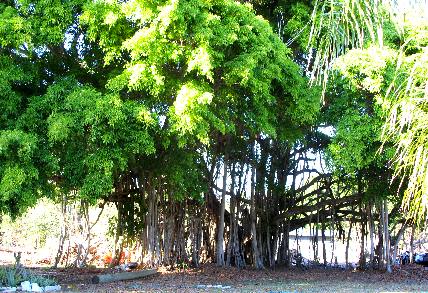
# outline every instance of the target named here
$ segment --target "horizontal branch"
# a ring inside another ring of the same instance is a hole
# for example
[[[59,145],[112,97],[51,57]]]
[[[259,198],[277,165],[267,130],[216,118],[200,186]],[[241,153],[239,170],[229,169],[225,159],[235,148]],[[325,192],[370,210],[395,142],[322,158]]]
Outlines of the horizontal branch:
[[[288,210],[281,213],[276,217],[274,221],[278,224],[283,219],[292,217],[292,216],[304,213],[316,211],[321,209],[327,206],[336,206],[340,204],[350,204],[359,202],[361,200],[361,196],[355,194],[350,196],[341,198],[333,199],[329,199],[321,201],[314,205],[308,206],[304,206],[292,207],[294,208]]]

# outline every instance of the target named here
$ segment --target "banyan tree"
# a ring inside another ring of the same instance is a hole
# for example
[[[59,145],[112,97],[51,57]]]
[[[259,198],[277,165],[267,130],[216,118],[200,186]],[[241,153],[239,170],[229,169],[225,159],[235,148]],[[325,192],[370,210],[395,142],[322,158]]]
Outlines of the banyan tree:
[[[310,231],[314,261],[326,265],[334,259],[326,255],[326,238],[347,241],[347,256],[351,229],[358,230],[361,246],[360,267],[366,267],[366,250],[369,250],[369,265],[381,267],[390,262],[391,231],[400,235],[410,224],[399,210],[404,190],[401,185],[409,180],[408,172],[394,173],[393,162],[398,140],[383,127],[389,113],[386,108],[394,101],[390,93],[400,87],[406,68],[397,71],[396,63],[402,58],[403,44],[408,46],[406,63],[410,65],[426,51],[426,38],[404,43],[408,36],[393,25],[393,19],[382,14],[382,27],[376,10],[347,0],[347,6],[327,6],[330,1],[321,1],[314,6],[308,1],[248,1],[216,0],[127,1],[105,0],[17,0],[0,2],[0,212],[17,216],[42,197],[83,202],[82,206],[114,204],[117,212],[114,230],[116,237],[116,259],[126,243],[140,243],[142,261],[151,266],[166,265],[188,262],[194,265],[210,261],[222,265],[269,267],[289,264],[296,253],[290,248],[290,237],[300,230]],[[357,23],[368,15],[372,21],[357,28],[348,26],[340,17],[330,24],[322,17],[339,10],[344,8]],[[345,26],[345,39],[332,39]],[[365,34],[373,38],[369,44],[356,37]],[[419,86],[426,81],[418,70]]]

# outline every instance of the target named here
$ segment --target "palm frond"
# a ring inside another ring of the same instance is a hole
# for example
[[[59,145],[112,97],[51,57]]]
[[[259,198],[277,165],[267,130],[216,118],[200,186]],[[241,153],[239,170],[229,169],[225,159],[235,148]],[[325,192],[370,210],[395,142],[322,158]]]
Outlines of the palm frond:
[[[384,126],[383,141],[394,140],[397,148],[394,159],[395,171],[395,176],[405,176],[408,180],[402,206],[405,210],[409,212],[408,216],[412,218],[421,219],[427,214],[428,208],[428,48],[425,48],[421,53],[413,55],[409,57],[402,55],[403,60],[398,71],[404,72],[408,73],[403,80],[397,81],[392,83],[388,91],[389,96],[388,98],[394,101]],[[397,77],[402,75],[396,74]]]
[[[312,84],[322,85],[324,90],[328,80],[328,76],[331,66],[335,59],[344,54],[351,49],[362,48],[368,42],[382,46],[383,42],[383,35],[382,31],[383,15],[381,12],[381,3],[376,0],[327,0],[320,2],[317,1],[312,16],[312,25],[308,45],[308,52],[313,54],[309,56],[307,70]]]

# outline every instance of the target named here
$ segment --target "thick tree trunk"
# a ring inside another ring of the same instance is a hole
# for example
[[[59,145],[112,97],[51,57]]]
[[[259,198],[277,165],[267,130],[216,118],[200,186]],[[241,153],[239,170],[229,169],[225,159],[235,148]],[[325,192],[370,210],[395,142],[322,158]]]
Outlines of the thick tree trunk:
[[[218,156],[218,151],[216,148],[211,158],[211,164],[209,174],[208,173],[209,187],[208,191],[206,194],[205,199],[205,203],[203,219],[203,245],[205,253],[205,261],[209,261],[214,262],[217,256],[217,250],[216,250],[218,219],[220,212],[214,207],[215,205],[214,187],[220,172],[218,168],[216,168],[218,164],[217,158]]]
[[[415,262],[413,261],[414,257],[414,238],[415,228],[415,224],[413,223],[412,225],[410,241],[410,263],[411,263]]]
[[[192,262],[195,267],[199,267],[200,261],[200,257],[199,259],[200,254],[201,232],[201,225],[200,212],[196,206],[194,213],[194,218],[193,216],[191,220],[192,250]]]
[[[243,241],[244,237],[244,228],[241,229],[241,234],[239,233],[238,228],[238,218],[241,217],[241,223],[243,223],[242,217],[244,206],[238,198],[237,201],[237,211],[236,228],[234,232],[235,234],[236,232],[235,239],[235,253],[237,256],[237,261],[238,265],[236,265],[240,268],[246,266],[245,249]]]
[[[188,257],[186,249],[186,244],[188,237],[188,233],[186,233],[186,228],[185,224],[186,220],[186,202],[181,202],[178,208],[178,214],[177,225],[176,232],[177,230],[176,239],[176,244],[175,251],[177,258],[177,262],[184,264],[188,262]]]
[[[61,207],[62,217],[61,230],[58,248],[57,253],[55,259],[54,268],[57,268],[61,261],[62,255],[63,257],[64,248],[64,244],[69,232],[68,224],[67,203],[67,198],[68,197],[64,196],[61,202]]]
[[[217,240],[217,265],[220,266],[224,266],[225,264],[224,253],[224,225],[225,203],[226,199],[227,179],[227,173],[228,157],[227,150],[225,150],[225,153],[223,165],[223,176],[221,204],[220,209],[219,216],[219,220]]]
[[[389,228],[389,221],[388,216],[389,218],[388,211],[388,204],[387,200],[383,200],[383,224],[384,244],[385,260],[385,264],[386,270],[388,273],[392,273],[391,263],[390,254],[390,249]]]
[[[85,267],[87,264],[87,260],[89,253],[91,242],[91,226],[89,214],[89,203],[85,201],[82,201],[82,206],[81,211],[83,214],[85,219],[86,241],[86,249],[84,249],[84,254],[81,261],[81,267]]]
[[[315,226],[314,224],[314,236],[313,243],[314,257],[314,261],[317,263],[319,263],[320,259],[319,261],[319,233],[318,229],[319,219],[319,212],[317,216],[317,222]]]
[[[231,265],[232,257],[232,251],[234,244],[234,240],[235,232],[234,234],[235,226],[235,210],[236,200],[234,195],[232,193],[230,200],[230,210],[229,208],[230,216],[229,237],[227,245],[227,250],[226,257],[227,255],[226,262],[226,266],[230,266]]]
[[[287,267],[291,266],[290,265],[289,250],[289,229],[288,220],[282,224],[281,230],[282,232],[281,234],[282,236],[280,240],[280,243],[278,251],[278,260],[280,264],[284,264]]]
[[[252,165],[253,163],[251,178],[252,176],[251,185],[250,213],[251,225],[252,248],[253,260],[253,265],[258,269],[264,268],[263,261],[262,263],[260,252],[258,245],[257,236],[256,223],[257,225],[256,205],[255,190],[256,180],[255,175],[256,177],[255,158],[255,146],[253,146],[253,160]]]
[[[370,203],[368,206],[368,218],[369,224],[370,242],[370,263],[371,269],[372,269],[376,268],[374,266],[374,224],[372,212],[372,206]]]
[[[271,238],[270,229],[268,225],[266,233],[266,243],[267,255],[270,267],[274,267],[274,261],[272,257],[271,242]]]
[[[239,223],[238,225],[240,210],[240,204],[238,200],[238,196],[240,196],[241,190],[241,179],[239,179],[238,184],[238,189],[235,193],[235,181],[236,173],[235,171],[237,167],[234,165],[232,169],[231,176],[232,176],[231,183],[231,189],[230,212],[230,221],[229,240],[228,244],[227,265],[231,265],[232,261],[236,267],[241,268],[245,266],[242,256],[241,252],[239,234]],[[244,171],[244,166],[242,166],[240,172],[238,172],[239,178],[241,178]],[[243,185],[242,189],[246,187]]]
[[[381,203],[378,207],[379,214],[378,231],[378,243],[376,248],[376,252],[378,259],[378,269],[382,269],[384,266],[384,245],[383,241],[384,237],[383,232],[383,208]]]
[[[232,167],[231,172],[231,183],[230,192],[231,194],[230,199],[229,220],[229,237],[227,245],[227,253],[226,266],[230,266],[231,265],[232,255],[232,251],[234,247],[235,226],[236,216],[235,212],[236,208],[236,204],[235,183],[235,163]]]
[[[393,257],[392,258],[394,266],[396,263],[395,261],[397,257],[397,253],[399,242],[400,242],[403,235],[407,226],[405,222],[400,229],[397,235],[394,245]]]
[[[164,256],[163,261],[164,265],[168,266],[172,264],[171,261],[171,254],[173,243],[173,237],[175,233],[174,228],[175,230],[174,220],[176,216],[175,214],[176,206],[174,202],[170,199],[169,199],[167,203],[168,204],[168,208],[166,209],[167,213],[164,217],[165,217],[164,229],[163,233],[164,251]]]
[[[323,262],[324,266],[327,266],[326,246],[325,241],[325,221],[324,216],[321,220],[321,230],[323,253]]]
[[[360,223],[361,226],[360,227],[361,236],[360,243],[360,251],[359,268],[362,270],[364,270],[366,266],[366,262],[365,247],[365,229],[363,223]]]
[[[274,235],[273,234],[273,239],[272,243],[273,243],[271,250],[272,248],[270,263],[272,267],[276,265],[276,261],[275,260],[277,255],[278,241],[279,241],[278,236],[279,233],[278,228],[277,228]]]
[[[75,223],[77,227],[78,234],[77,239],[77,255],[73,264],[74,267],[81,268],[86,266],[86,259],[88,255],[89,248],[90,242],[90,234],[89,211],[89,204],[85,201],[81,199],[80,205],[78,209],[76,209],[76,221]]]
[[[121,253],[122,255],[123,245],[123,239],[122,235],[123,233],[123,228],[122,215],[123,207],[122,203],[118,203],[116,204],[118,217],[116,230],[115,237],[114,248],[114,252],[111,263],[109,265],[110,269],[111,268],[119,264],[120,258]]]
[[[147,254],[146,256],[147,264],[151,267],[158,265],[158,256],[157,258],[158,253],[157,238],[158,240],[157,233],[157,197],[156,190],[154,184],[154,180],[150,175],[147,181],[147,185],[146,189],[148,192],[148,199],[147,197],[148,205],[148,211],[146,216],[147,250]]]
[[[345,256],[345,264],[346,268],[349,268],[349,249],[351,234],[353,222],[351,220],[349,226],[349,227],[347,235],[346,245]]]

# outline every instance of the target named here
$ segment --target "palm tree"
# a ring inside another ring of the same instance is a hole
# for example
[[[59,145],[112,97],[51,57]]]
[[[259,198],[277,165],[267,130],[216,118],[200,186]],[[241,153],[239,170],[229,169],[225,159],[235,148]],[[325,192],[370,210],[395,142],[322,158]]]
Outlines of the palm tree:
[[[352,49],[363,48],[369,44],[380,48],[384,47],[384,25],[386,21],[392,22],[401,36],[402,46],[397,50],[398,60],[395,75],[388,89],[384,94],[386,100],[390,101],[390,109],[386,111],[383,138],[383,142],[392,141],[396,144],[396,151],[393,162],[396,178],[407,178],[406,183],[401,187],[406,189],[402,206],[411,219],[420,219],[427,214],[428,206],[428,11],[428,0],[397,1],[393,0],[317,0],[312,16],[312,26],[309,41],[308,51],[313,53],[309,57],[307,70],[312,83],[322,85],[325,90],[334,61]],[[409,44],[413,47],[409,51]]]

